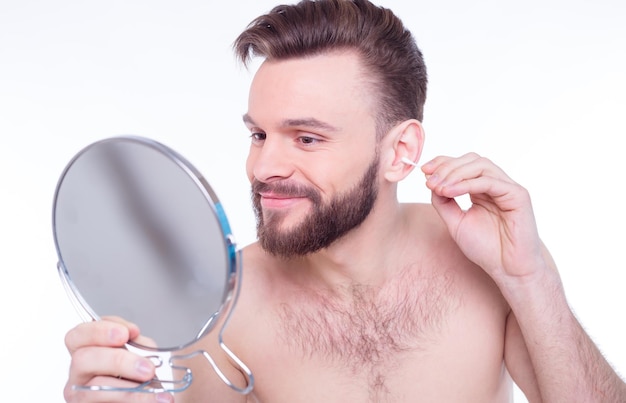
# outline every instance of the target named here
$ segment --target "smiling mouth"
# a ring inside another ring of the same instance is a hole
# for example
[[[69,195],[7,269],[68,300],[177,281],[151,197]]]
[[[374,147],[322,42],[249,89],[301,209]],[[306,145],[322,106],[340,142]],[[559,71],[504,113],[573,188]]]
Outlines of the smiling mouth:
[[[288,195],[272,193],[263,193],[265,192],[257,194],[260,196],[260,200],[262,207],[266,209],[270,209],[285,208],[290,207],[304,200],[308,200],[308,197],[299,195]]]
[[[301,184],[286,181],[271,183],[261,182],[255,179],[252,183],[252,191],[254,195],[254,203],[264,210],[285,210],[295,206],[304,202],[309,202],[312,204],[319,204],[321,200],[318,193],[314,189]]]

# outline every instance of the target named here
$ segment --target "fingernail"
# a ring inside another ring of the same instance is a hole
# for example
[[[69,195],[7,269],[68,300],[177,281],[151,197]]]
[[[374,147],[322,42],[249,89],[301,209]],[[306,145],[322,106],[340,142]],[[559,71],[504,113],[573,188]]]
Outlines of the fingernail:
[[[173,397],[172,395],[168,393],[162,392],[163,393],[159,393],[156,395],[156,399],[158,403],[172,403],[174,402]]]
[[[138,360],[136,363],[136,370],[142,375],[150,375],[152,372],[153,367],[151,363],[149,361],[145,360]]]
[[[439,180],[439,176],[437,174],[433,174],[428,177],[427,180],[430,184],[436,184]]]

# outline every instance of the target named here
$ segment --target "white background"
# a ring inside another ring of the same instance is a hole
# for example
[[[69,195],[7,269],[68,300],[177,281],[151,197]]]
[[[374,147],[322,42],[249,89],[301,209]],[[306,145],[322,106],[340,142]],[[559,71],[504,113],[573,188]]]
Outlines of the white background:
[[[67,161],[80,149],[95,140],[121,134],[133,134],[156,138],[186,156],[208,179],[222,200],[240,246],[252,242],[255,236],[244,164],[249,139],[240,117],[246,111],[247,89],[251,75],[236,64],[229,45],[252,18],[278,4],[270,0],[219,2],[193,0],[23,1],[0,0],[0,249],[1,253],[0,302],[2,329],[0,333],[0,400],[10,402],[60,402],[70,360],[62,342],[65,332],[80,321],[63,291],[55,270],[56,259],[51,228],[51,204],[56,182]],[[624,252],[626,217],[624,206],[626,75],[626,3],[620,0],[533,0],[522,2],[381,0],[379,4],[392,8],[412,30],[427,59],[430,82],[425,121],[427,140],[423,161],[440,154],[457,155],[473,150],[491,158],[532,192],[540,232],[559,265],[571,305],[603,352],[621,373],[626,373],[625,274]],[[429,201],[420,173],[414,173],[401,187],[402,201]]]

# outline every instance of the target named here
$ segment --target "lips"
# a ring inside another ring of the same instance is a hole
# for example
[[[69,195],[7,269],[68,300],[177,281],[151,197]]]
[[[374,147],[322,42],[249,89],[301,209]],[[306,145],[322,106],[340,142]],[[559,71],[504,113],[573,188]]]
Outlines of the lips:
[[[252,188],[253,200],[256,208],[265,210],[272,209],[283,209],[291,207],[304,201],[309,201],[314,204],[318,204],[322,201],[319,193],[313,188],[298,183],[287,181],[278,181],[270,183],[262,182],[255,179],[252,183]]]
[[[258,192],[258,193],[262,198],[273,199],[280,199],[299,198],[303,198],[307,196],[297,194],[285,193],[273,192],[265,191]]]
[[[309,198],[305,196],[295,195],[291,195],[269,192],[261,192],[257,194],[260,196],[260,201],[263,208],[268,209],[284,208],[293,206],[293,205]]]

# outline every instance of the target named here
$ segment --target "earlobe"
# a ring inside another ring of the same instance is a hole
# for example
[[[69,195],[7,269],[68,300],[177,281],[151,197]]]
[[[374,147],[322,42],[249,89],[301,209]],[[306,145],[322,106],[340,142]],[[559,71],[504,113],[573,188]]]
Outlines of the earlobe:
[[[390,158],[387,168],[384,174],[386,179],[391,182],[398,182],[405,178],[417,165],[423,148],[424,140],[424,133],[423,128],[420,122],[414,119],[404,121],[395,127],[389,132],[392,142],[389,154]]]

